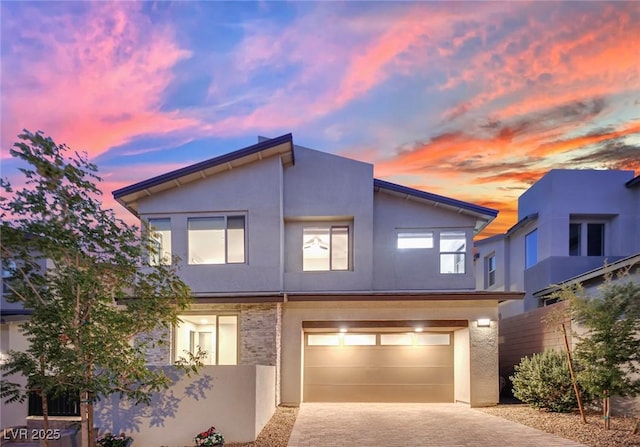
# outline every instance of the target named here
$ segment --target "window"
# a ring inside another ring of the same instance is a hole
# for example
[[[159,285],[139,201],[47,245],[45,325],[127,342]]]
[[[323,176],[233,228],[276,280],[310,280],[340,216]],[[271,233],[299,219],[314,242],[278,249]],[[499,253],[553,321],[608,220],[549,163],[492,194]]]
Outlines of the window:
[[[432,248],[434,247],[433,238],[433,232],[416,230],[398,230],[397,237],[397,249],[409,249]]]
[[[446,345],[450,345],[450,334],[446,333],[441,334],[437,333],[415,333],[416,345],[421,346],[431,346]]]
[[[349,226],[329,226],[327,227],[316,227],[303,229],[303,271],[344,271],[349,269]]]
[[[340,338],[338,334],[309,334],[307,337],[307,346],[340,346]]]
[[[238,329],[238,315],[181,315],[182,323],[176,327],[175,348],[175,359],[186,357],[187,353],[196,354],[199,350],[204,352],[205,356],[201,361],[207,365],[237,365]]]
[[[2,293],[10,293],[11,291],[8,283],[13,277],[13,273],[16,269],[16,265],[14,261],[10,259],[8,260],[3,260],[2,273]]]
[[[581,232],[582,224],[578,223],[571,223],[569,229],[569,256],[581,256]]]
[[[569,256],[582,256],[584,252],[588,256],[604,256],[604,241],[605,223],[576,223],[569,224]]]
[[[222,264],[245,263],[245,216],[217,216],[215,217],[188,218],[188,250],[189,264]]]
[[[383,346],[409,346],[413,345],[413,333],[407,333],[405,334],[381,334],[380,339],[380,344]]]
[[[440,232],[440,273],[445,274],[465,274],[466,243],[466,236],[465,232],[459,231],[453,232]]]
[[[344,346],[376,346],[376,334],[344,334]]]
[[[525,236],[525,268],[528,268],[534,265],[538,262],[538,242],[537,229],[531,232]]]
[[[487,274],[487,286],[493,286],[496,281],[496,261],[495,254],[491,254],[486,258]]]
[[[150,262],[152,265],[165,264],[171,264],[172,253],[171,236],[171,224],[170,219],[149,219],[149,231],[150,253]]]
[[[604,224],[598,223],[588,223],[587,226],[587,256],[604,256]]]

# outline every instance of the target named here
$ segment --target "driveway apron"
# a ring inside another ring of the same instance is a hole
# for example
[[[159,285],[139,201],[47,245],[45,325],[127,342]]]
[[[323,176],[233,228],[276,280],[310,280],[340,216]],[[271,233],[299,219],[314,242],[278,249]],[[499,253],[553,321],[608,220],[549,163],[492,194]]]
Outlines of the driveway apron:
[[[481,412],[460,404],[348,403],[302,403],[289,442],[288,447],[375,447],[379,446],[392,447],[418,447],[425,446],[458,447],[477,446],[508,447],[586,447],[582,444],[562,438],[513,422]]]

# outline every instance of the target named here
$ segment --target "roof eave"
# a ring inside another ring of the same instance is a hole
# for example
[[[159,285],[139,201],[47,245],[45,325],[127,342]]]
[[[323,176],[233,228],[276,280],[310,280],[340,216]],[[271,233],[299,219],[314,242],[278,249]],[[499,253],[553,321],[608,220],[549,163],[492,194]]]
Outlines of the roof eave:
[[[435,206],[441,205],[461,213],[472,215],[477,218],[476,225],[473,231],[477,234],[496,218],[498,214],[498,210],[493,209],[451,198],[408,187],[379,179],[374,179],[374,190],[384,190],[388,191],[411,198],[419,199],[431,203]]]
[[[261,141],[254,145],[197,163],[157,176],[136,183],[113,191],[113,198],[134,215],[139,216],[135,204],[141,197],[150,196],[154,193],[180,185],[182,180],[194,181],[199,176],[203,178],[207,177],[207,171],[219,171],[228,170],[252,162],[255,157],[259,160],[263,159],[261,154],[265,153],[269,156],[276,155],[284,156],[288,154],[290,158],[285,159],[282,163],[295,164],[294,148],[292,134],[289,133],[272,139]]]

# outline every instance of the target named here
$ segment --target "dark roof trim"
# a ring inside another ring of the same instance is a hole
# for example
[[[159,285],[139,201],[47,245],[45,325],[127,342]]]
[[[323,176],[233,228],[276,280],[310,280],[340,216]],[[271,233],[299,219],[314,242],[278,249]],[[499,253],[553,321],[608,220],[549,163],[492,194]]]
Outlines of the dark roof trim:
[[[378,179],[374,179],[374,188],[386,189],[387,190],[415,197],[463,209],[471,212],[489,216],[495,218],[498,214],[497,210],[454,199],[439,195],[396,184]]]
[[[194,303],[260,303],[333,301],[337,302],[364,301],[387,302],[410,301],[456,301],[485,300],[490,301],[495,300],[502,301],[524,298],[524,292],[480,291],[332,291],[325,292],[284,292],[242,293],[199,293],[194,298]]]
[[[292,134],[290,133],[278,137],[260,142],[256,144],[216,157],[172,171],[113,191],[113,197],[117,199],[130,194],[145,190],[145,189],[178,179],[184,176],[196,173],[203,170],[219,165],[227,163],[240,158],[248,156],[285,143],[291,143],[292,147],[292,161],[295,165],[295,158],[293,152],[293,143]]]
[[[508,230],[505,234],[508,237],[515,232],[522,228],[527,224],[530,222],[538,219],[538,213],[533,213],[528,215],[519,221]]]
[[[625,185],[628,189],[629,188],[640,185],[640,175],[639,175],[625,183]]]

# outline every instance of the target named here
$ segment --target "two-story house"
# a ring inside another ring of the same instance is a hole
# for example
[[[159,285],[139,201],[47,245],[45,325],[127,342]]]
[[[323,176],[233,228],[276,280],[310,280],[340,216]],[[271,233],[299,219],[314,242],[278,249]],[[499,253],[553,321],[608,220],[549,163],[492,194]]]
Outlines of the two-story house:
[[[171,329],[172,344],[149,355],[150,363],[161,366],[199,348],[207,352],[205,373],[212,377],[212,393],[227,393],[208,400],[200,396],[192,402],[182,401],[174,419],[182,421],[170,438],[165,424],[161,444],[179,445],[180,437],[207,427],[210,420],[232,440],[251,440],[279,404],[297,405],[303,402],[460,402],[475,406],[495,405],[499,395],[497,322],[499,302],[523,297],[518,291],[477,291],[473,265],[473,237],[498,215],[495,210],[373,178],[373,165],[295,145],[290,133],[128,186],[113,192],[117,201],[152,229],[149,236],[162,253],[153,262],[167,262],[177,255],[183,279],[191,288],[195,302],[180,326]],[[249,392],[255,412],[250,424],[233,409]],[[150,446],[158,439],[150,426],[136,429]],[[114,418],[115,411],[99,412]],[[121,418],[136,419],[126,411]],[[253,424],[250,435],[242,429]]]
[[[640,177],[634,178],[634,171],[610,170],[571,170],[553,169],[546,174],[522,194],[518,200],[518,222],[505,233],[476,241],[476,283],[478,290],[525,291],[525,300],[504,302],[500,307],[501,318],[505,318],[540,307],[542,303],[535,295],[538,291],[576,276],[640,252]]]
[[[603,282],[605,272],[637,267],[640,253],[640,176],[634,178],[634,172],[622,170],[551,170],[521,195],[518,201],[518,222],[505,233],[476,241],[475,265],[478,290],[497,291],[521,290],[525,292],[525,300],[504,302],[500,306],[500,373],[506,377],[512,374],[514,365],[524,356],[550,348],[565,349],[558,330],[544,323],[544,319],[552,309],[544,305],[553,301],[551,294],[557,284],[579,282],[595,291],[595,284]]]

